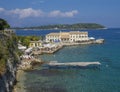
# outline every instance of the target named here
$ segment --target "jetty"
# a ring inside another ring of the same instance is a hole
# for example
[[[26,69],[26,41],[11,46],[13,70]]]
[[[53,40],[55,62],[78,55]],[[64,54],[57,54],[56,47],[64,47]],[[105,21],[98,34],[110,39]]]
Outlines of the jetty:
[[[53,62],[49,62],[47,65],[52,67],[59,66],[57,67],[62,66],[69,66],[73,67],[76,66],[81,67],[85,67],[91,65],[101,65],[101,63],[99,62],[71,62],[63,63],[59,63],[55,61],[51,61]]]
[[[97,41],[96,39],[94,43],[99,44],[100,44],[104,43],[104,39],[97,39]]]

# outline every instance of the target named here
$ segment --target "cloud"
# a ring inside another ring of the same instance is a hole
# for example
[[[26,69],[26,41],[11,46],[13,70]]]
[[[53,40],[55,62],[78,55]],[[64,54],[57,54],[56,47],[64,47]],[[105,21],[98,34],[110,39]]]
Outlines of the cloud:
[[[77,10],[73,10],[68,12],[61,12],[60,10],[56,10],[51,12],[47,15],[50,17],[72,17],[77,14],[78,14],[78,11]]]
[[[69,17],[67,18],[74,17],[77,13],[78,15],[78,11],[76,10],[69,11],[65,12],[59,11],[61,10],[56,10],[48,12],[43,11],[39,9],[35,9],[31,8],[22,9],[16,8],[18,9],[7,10],[3,8],[0,8],[0,14],[2,11],[2,14],[5,14],[11,16],[17,16],[21,19],[27,18],[30,17]]]
[[[26,8],[28,9],[17,9],[9,11],[11,14],[15,14],[19,16],[19,18],[23,18],[32,17],[38,17],[43,16],[43,12],[41,10],[37,10],[30,8]]]
[[[0,12],[4,12],[6,10],[4,8],[0,8]]]

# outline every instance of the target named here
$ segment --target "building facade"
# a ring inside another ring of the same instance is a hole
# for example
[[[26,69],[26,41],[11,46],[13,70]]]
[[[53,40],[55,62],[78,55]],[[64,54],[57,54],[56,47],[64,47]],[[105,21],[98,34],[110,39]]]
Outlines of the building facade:
[[[88,32],[72,31],[68,32],[64,32],[56,33],[51,33],[46,35],[46,41],[49,42],[77,42],[88,41],[88,39],[89,41]]]
[[[42,41],[30,41],[29,47],[31,48],[32,46],[32,48],[35,47],[41,47],[42,45]]]

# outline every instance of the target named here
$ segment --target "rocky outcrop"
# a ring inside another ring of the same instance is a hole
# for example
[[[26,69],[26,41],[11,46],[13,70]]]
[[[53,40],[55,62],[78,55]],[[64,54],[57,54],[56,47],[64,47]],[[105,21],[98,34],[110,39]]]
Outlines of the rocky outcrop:
[[[12,92],[13,87],[16,82],[16,73],[17,67],[17,63],[13,62],[12,63],[9,59],[7,62],[6,68],[6,72],[0,77],[0,92]]]
[[[17,45],[18,43],[17,38],[15,34],[1,33],[0,32],[0,88],[0,92],[12,92],[13,90],[13,88],[17,81],[16,79],[16,75],[17,71],[19,68],[23,70],[29,69],[34,67],[31,67],[37,63],[40,63],[41,65],[41,61],[34,58],[30,59],[30,58],[25,61],[22,62],[22,59],[20,63],[20,59],[18,55],[19,51],[17,47],[18,47]],[[1,70],[5,70],[3,71],[1,71]]]
[[[1,46],[0,51],[0,56],[1,54],[0,61],[0,65],[3,66],[3,65],[6,67],[0,67],[0,68],[4,70],[1,74],[0,72],[0,92],[12,92],[13,87],[16,82],[16,76],[17,66],[19,62],[19,58],[17,54],[18,53],[17,50],[18,52],[17,46],[17,42],[15,34],[11,35],[13,34],[6,34],[0,33],[0,48]]]

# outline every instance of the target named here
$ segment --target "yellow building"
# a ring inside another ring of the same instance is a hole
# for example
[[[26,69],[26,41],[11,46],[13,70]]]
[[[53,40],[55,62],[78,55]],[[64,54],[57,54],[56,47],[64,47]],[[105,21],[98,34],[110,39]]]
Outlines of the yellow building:
[[[41,47],[42,45],[42,41],[30,41],[29,47]]]
[[[69,32],[65,32],[55,33],[51,33],[46,35],[46,41],[49,42],[53,42],[57,41],[64,42],[73,42],[84,41],[88,41],[89,40],[88,33],[88,32],[75,31],[71,31]]]
[[[63,42],[69,42],[70,38],[70,36],[69,32],[60,32],[60,41]]]

